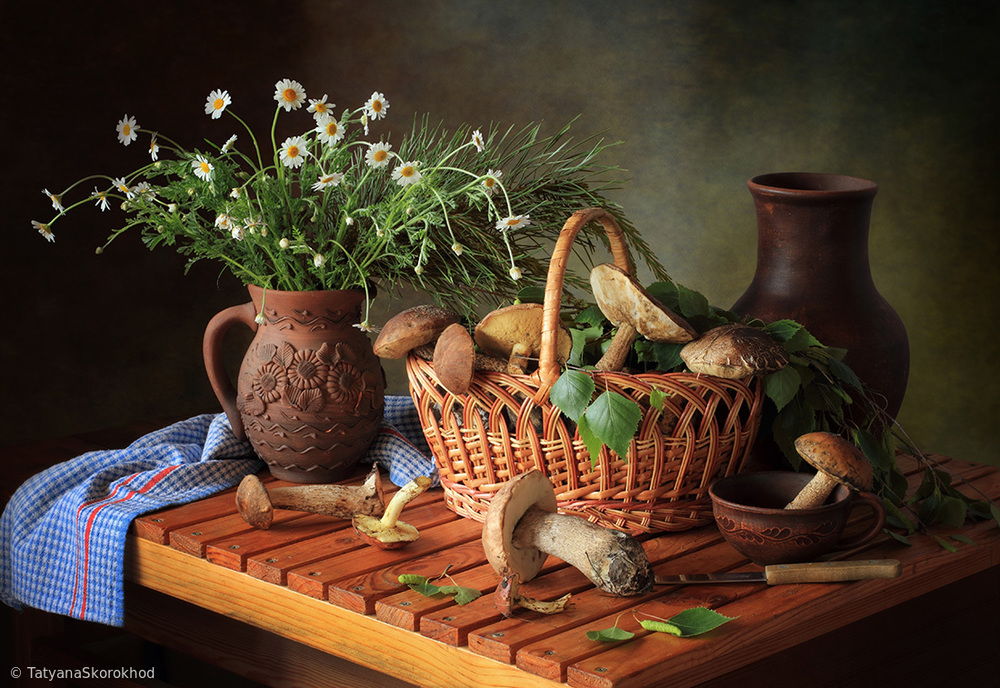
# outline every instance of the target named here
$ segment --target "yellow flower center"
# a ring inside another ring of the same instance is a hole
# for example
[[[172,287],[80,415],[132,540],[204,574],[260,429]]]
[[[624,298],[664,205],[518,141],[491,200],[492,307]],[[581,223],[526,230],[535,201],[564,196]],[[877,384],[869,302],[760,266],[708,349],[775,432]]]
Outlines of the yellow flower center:
[[[381,149],[374,152],[372,157],[375,162],[382,162],[386,160],[388,156],[388,152]]]
[[[378,113],[382,111],[383,105],[380,100],[372,100],[371,108],[374,113]]]
[[[520,220],[516,218],[511,218],[507,220],[506,225],[509,227],[513,227],[517,226],[520,222]]]
[[[292,145],[287,148],[286,153],[287,157],[292,158],[298,157],[299,153],[299,149],[298,146]]]
[[[207,161],[201,161],[200,164],[200,168],[203,173],[207,174],[211,171],[211,167]]]
[[[328,123],[326,129],[326,133],[330,136],[335,136],[339,128],[337,121],[332,121]]]
[[[294,102],[297,98],[297,94],[296,89],[288,88],[283,91],[283,99],[288,102]]]
[[[495,186],[497,182],[494,178],[490,177],[488,177],[483,181],[483,185],[488,188],[491,188]]]
[[[225,105],[225,103],[223,99],[222,98],[218,98],[214,100],[213,105],[214,109],[218,110],[222,109]]]
[[[400,171],[400,176],[406,178],[413,176],[415,173],[415,169],[411,166],[404,166]]]
[[[123,125],[122,134],[129,137],[131,129],[130,127],[127,123]]]
[[[314,107],[316,112],[321,114],[326,113],[328,109],[326,103],[321,102],[317,102]]]

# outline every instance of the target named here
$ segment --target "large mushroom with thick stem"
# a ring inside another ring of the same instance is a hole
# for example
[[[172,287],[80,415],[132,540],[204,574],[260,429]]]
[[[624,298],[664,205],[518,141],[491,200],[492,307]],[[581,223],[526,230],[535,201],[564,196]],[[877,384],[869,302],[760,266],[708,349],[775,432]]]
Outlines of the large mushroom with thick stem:
[[[691,372],[728,379],[741,379],[756,375],[763,375],[782,369],[788,362],[788,355],[783,346],[777,342],[761,329],[736,323],[728,323],[711,329],[695,340],[685,345],[680,352],[681,357]]]
[[[485,316],[477,326],[474,335],[475,342],[483,352],[508,361],[508,373],[513,374],[522,374],[527,372],[527,359],[538,357],[541,350],[543,311],[543,304],[531,303],[520,303],[495,310]],[[557,335],[557,359],[560,364],[564,363],[571,353],[572,339],[567,329],[560,323]]]
[[[856,446],[844,439],[831,433],[819,431],[805,434],[796,439],[795,447],[800,456],[817,470],[816,474],[790,503],[784,508],[789,509],[803,509],[821,506],[838,484],[862,491],[870,491],[873,483],[873,472],[869,460]]]
[[[600,310],[610,322],[618,328],[607,350],[594,367],[601,371],[616,371],[622,368],[636,336],[640,334],[651,341],[658,342],[685,343],[697,337],[697,331],[685,320],[650,294],[622,268],[612,264],[600,264],[591,269],[590,280],[594,296]]]
[[[503,580],[515,575],[519,582],[528,582],[539,573],[548,554],[563,560],[578,569],[601,590],[620,596],[638,595],[652,589],[655,577],[642,545],[630,534],[605,528],[577,516],[558,514],[554,488],[546,475],[536,469],[511,479],[492,497],[483,527],[482,540],[487,559]]]

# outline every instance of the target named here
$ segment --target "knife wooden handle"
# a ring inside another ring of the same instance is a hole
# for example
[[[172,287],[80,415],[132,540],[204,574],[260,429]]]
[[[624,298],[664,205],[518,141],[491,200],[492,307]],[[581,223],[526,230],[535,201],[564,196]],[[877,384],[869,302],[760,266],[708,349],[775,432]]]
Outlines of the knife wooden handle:
[[[894,578],[901,574],[901,563],[897,560],[887,559],[880,560],[816,562],[792,564],[768,565],[764,570],[768,584],[813,583],[848,581],[865,579]]]

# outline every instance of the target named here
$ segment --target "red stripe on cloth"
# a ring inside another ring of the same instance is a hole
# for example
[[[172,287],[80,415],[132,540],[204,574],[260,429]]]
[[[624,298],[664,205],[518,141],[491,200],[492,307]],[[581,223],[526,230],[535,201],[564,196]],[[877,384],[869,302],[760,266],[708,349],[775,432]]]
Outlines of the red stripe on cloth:
[[[163,468],[155,474],[144,484],[135,489],[129,489],[129,493],[119,499],[112,499],[117,490],[103,500],[97,500],[90,505],[98,504],[89,514],[83,537],[83,551],[84,555],[83,568],[83,583],[80,597],[81,603],[79,618],[83,618],[86,610],[89,567],[90,538],[93,525],[99,513],[104,507],[125,502],[137,495],[146,493],[154,487],[173,471],[180,467],[180,465],[174,465]],[[71,609],[75,608],[76,598],[76,591],[74,591],[74,600]],[[126,481],[122,485],[128,485],[130,481]]]
[[[416,450],[416,446],[403,435],[398,431],[393,428],[386,427],[382,427],[379,431],[381,433],[387,434],[397,438],[401,440]]]

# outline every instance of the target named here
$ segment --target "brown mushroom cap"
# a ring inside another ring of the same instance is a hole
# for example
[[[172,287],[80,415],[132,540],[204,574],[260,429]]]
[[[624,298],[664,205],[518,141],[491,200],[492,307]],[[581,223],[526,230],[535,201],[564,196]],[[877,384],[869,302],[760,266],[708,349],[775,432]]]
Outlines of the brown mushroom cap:
[[[434,348],[433,361],[434,372],[441,384],[452,394],[462,395],[468,392],[475,370],[476,357],[474,340],[464,325],[456,323],[449,326],[441,333]]]
[[[557,502],[553,486],[547,476],[536,469],[511,479],[493,496],[483,525],[482,538],[485,553],[493,568],[504,576],[511,574],[516,575],[521,582],[526,582],[534,578],[542,568],[547,555],[539,550],[518,548],[513,543],[513,534],[516,526],[527,511],[532,508],[555,513],[557,509]]]
[[[729,323],[711,329],[697,339],[684,346],[680,354],[688,368],[693,372],[728,379],[740,379],[758,374],[766,374],[783,368],[788,362],[788,354],[781,345],[760,329],[736,323]]]
[[[871,491],[873,482],[873,472],[870,462],[860,449],[850,442],[835,434],[820,431],[804,434],[795,440],[795,448],[799,455],[811,465],[840,483],[860,491]]]
[[[445,328],[454,323],[460,322],[459,315],[448,309],[432,305],[420,305],[402,311],[389,320],[383,327],[373,345],[374,354],[382,358],[397,359],[403,357],[412,349],[435,341]]]
[[[650,294],[623,269],[613,264],[607,263],[595,266],[590,273],[591,286],[598,306],[607,319],[617,327],[627,322],[640,334],[651,341],[679,343],[689,342],[697,336],[697,332],[689,323]]]
[[[475,342],[484,353],[510,361],[508,372],[517,373],[526,371],[523,359],[539,356],[541,349],[541,340],[543,313],[543,304],[531,303],[521,303],[495,310],[485,316],[475,329]],[[572,339],[567,329],[560,324],[557,336],[557,358],[560,365],[566,361],[572,351]]]
[[[266,487],[257,475],[249,474],[244,477],[239,485],[236,496],[236,503],[239,512],[246,522],[255,528],[268,529],[273,521],[273,506]]]

